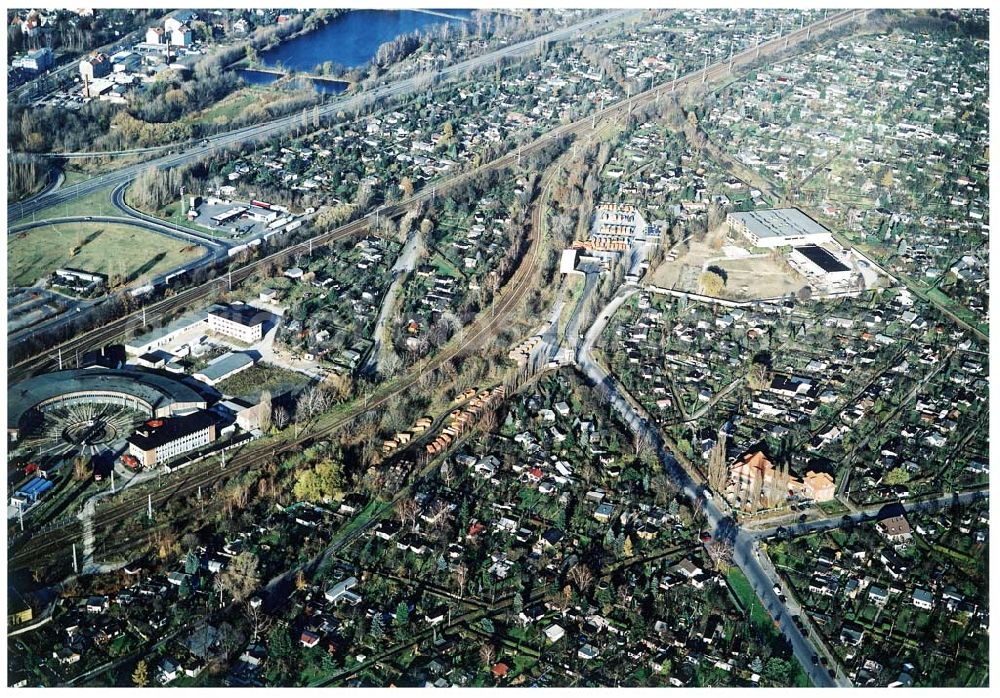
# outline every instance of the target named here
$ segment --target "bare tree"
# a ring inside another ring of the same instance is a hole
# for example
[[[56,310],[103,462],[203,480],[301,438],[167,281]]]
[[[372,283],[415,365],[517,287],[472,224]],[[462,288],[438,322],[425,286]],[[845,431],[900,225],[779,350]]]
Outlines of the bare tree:
[[[452,516],[451,506],[448,502],[441,500],[432,508],[431,517],[434,522],[434,527],[439,530],[444,530],[448,525]]]
[[[594,579],[594,575],[590,568],[585,564],[579,563],[570,568],[567,576],[571,582],[575,585],[579,592],[585,594],[589,589],[593,583]]]
[[[479,648],[479,655],[483,664],[487,669],[493,666],[496,655],[496,648],[490,643],[486,643]]]
[[[256,643],[269,630],[273,623],[273,618],[263,610],[263,605],[259,599],[255,598],[244,603],[243,606],[244,614],[249,623],[252,639]]]
[[[755,391],[765,389],[770,383],[770,373],[767,366],[763,363],[759,362],[753,362],[747,375],[747,382],[750,388]]]
[[[787,498],[790,476],[787,463],[783,463],[772,471],[772,478],[765,488],[764,495],[765,504],[768,508],[772,508],[781,505]]]
[[[634,431],[633,444],[636,458],[645,458],[652,446],[652,438],[648,429],[641,425]]]
[[[248,551],[238,554],[216,577],[216,589],[221,593],[229,595],[237,602],[241,602],[248,598],[258,586],[259,582],[258,559],[256,555]]]
[[[718,438],[717,442],[710,451],[708,465],[708,479],[710,487],[717,492],[723,492],[728,484],[729,474],[727,466],[726,451],[726,446],[727,436],[725,431],[720,429],[718,433]]]
[[[290,421],[290,416],[288,410],[284,406],[280,405],[275,407],[272,414],[274,426],[278,429],[282,430],[287,427]]]
[[[460,599],[464,597],[465,586],[468,578],[469,568],[463,563],[461,563],[455,568],[454,573],[455,579],[459,589]]]
[[[405,497],[397,501],[395,508],[395,513],[401,525],[409,522],[411,529],[415,527],[416,518],[419,512],[420,508],[415,500],[409,497]]]
[[[651,479],[650,485],[655,497],[656,504],[664,505],[674,498],[678,492],[678,488],[670,479],[666,474],[661,472],[656,475]]]
[[[300,423],[308,421],[314,417],[319,415],[326,411],[330,405],[330,395],[328,391],[319,386],[313,385],[302,392],[299,396],[296,404],[295,417],[296,421]]]
[[[272,402],[272,396],[270,390],[264,390],[261,394],[259,403],[257,409],[258,421],[260,430],[265,433],[270,430],[272,419],[272,413],[273,409]]]
[[[732,564],[733,554],[733,546],[731,542],[725,539],[715,538],[707,546],[707,551],[715,566],[716,570],[725,573]]]

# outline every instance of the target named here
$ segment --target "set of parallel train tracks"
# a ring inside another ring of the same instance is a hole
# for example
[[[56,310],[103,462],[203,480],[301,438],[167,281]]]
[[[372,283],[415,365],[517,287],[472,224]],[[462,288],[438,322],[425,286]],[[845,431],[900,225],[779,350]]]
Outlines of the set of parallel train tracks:
[[[528,247],[514,273],[503,286],[491,312],[482,314],[464,333],[460,341],[446,346],[442,352],[414,367],[402,378],[393,382],[331,422],[317,424],[279,445],[248,446],[248,450],[234,456],[222,467],[192,466],[181,471],[156,493],[145,493],[96,511],[94,530],[106,529],[146,510],[149,495],[158,510],[176,498],[186,497],[244,471],[265,465],[287,451],[298,450],[343,429],[363,414],[384,405],[418,385],[423,376],[493,337],[532,288],[531,282],[538,263],[541,247],[540,231],[545,187],[549,185],[552,169],[541,183],[528,228]],[[240,283],[267,265],[292,255],[367,232],[375,215],[397,217],[409,208],[485,172],[513,166],[522,156],[542,149],[558,138],[580,136],[603,127],[604,120],[628,115],[634,107],[657,101],[667,92],[693,84],[706,83],[729,73],[732,66],[776,51],[789,44],[851,22],[865,10],[848,10],[737,54],[730,59],[654,87],[572,123],[557,127],[525,146],[436,185],[340,227],[265,256],[230,273],[147,306],[145,314],[164,315],[197,302],[216,292]],[[114,322],[81,335],[39,355],[19,362],[10,370],[9,383],[55,365],[56,359],[51,352],[62,351],[65,356],[103,346],[142,325],[143,311],[137,311]],[[82,539],[81,523],[68,521],[65,525],[26,539],[8,560],[11,570],[48,559]]]

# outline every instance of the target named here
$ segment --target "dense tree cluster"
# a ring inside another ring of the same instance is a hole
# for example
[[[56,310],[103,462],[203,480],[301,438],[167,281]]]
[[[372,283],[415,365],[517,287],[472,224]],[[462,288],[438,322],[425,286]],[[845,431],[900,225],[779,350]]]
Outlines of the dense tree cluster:
[[[86,17],[75,12],[66,10],[45,13],[47,21],[44,27],[32,36],[28,36],[17,23],[11,23],[15,10],[8,11],[8,50],[11,55],[45,46],[60,52],[83,53],[114,41],[121,36],[153,23],[163,14],[163,10],[129,9],[116,9],[106,8]]]
[[[297,472],[293,493],[297,500],[312,502],[319,502],[330,499],[340,492],[344,482],[344,478],[342,465],[330,459],[327,459],[308,469],[301,469]]]
[[[13,158],[8,156],[8,198],[12,201],[19,200],[37,191],[44,185],[49,169],[46,163],[37,157],[25,157]]]

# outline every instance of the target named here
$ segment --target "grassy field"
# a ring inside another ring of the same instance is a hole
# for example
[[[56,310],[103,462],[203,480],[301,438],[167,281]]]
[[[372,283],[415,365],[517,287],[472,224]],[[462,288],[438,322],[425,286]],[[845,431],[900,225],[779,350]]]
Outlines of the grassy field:
[[[249,87],[236,91],[206,109],[194,114],[185,117],[184,121],[193,124],[197,123],[212,124],[220,126],[226,126],[247,107],[265,97],[267,90],[253,87]]]
[[[64,181],[62,186],[70,186],[89,179],[94,175],[81,171],[66,169],[68,170],[64,170]]]
[[[39,221],[49,218],[102,215],[118,215],[117,210],[111,205],[111,193],[113,188],[109,186],[98,190],[67,203],[50,206],[37,212],[33,215],[17,220],[18,223],[25,223],[32,220]]]
[[[749,606],[751,622],[772,628],[773,621],[769,614],[760,602],[746,577],[737,567],[732,566],[727,573],[727,581],[736,596],[745,609]]]
[[[57,223],[32,229],[8,238],[8,286],[29,286],[58,268],[65,266],[122,278],[127,282],[145,275],[156,274],[203,255],[204,248],[184,243],[131,225],[114,223],[83,222],[62,224]]]
[[[221,393],[237,396],[252,396],[256,400],[264,389],[268,389],[275,395],[281,394],[287,391],[299,388],[307,383],[309,379],[304,375],[269,363],[260,363],[219,383],[216,387]]]

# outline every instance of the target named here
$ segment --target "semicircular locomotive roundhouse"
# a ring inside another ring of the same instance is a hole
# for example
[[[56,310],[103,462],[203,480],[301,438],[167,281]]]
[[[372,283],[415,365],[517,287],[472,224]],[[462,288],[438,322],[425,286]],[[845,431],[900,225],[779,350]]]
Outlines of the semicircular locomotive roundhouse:
[[[92,368],[60,371],[39,375],[8,387],[8,438],[15,441],[24,433],[43,421],[43,412],[50,407],[77,404],[109,404],[125,406],[145,414],[151,419],[168,417],[198,409],[204,409],[208,406],[205,397],[192,387],[175,378],[157,373],[129,367],[120,369]]]

